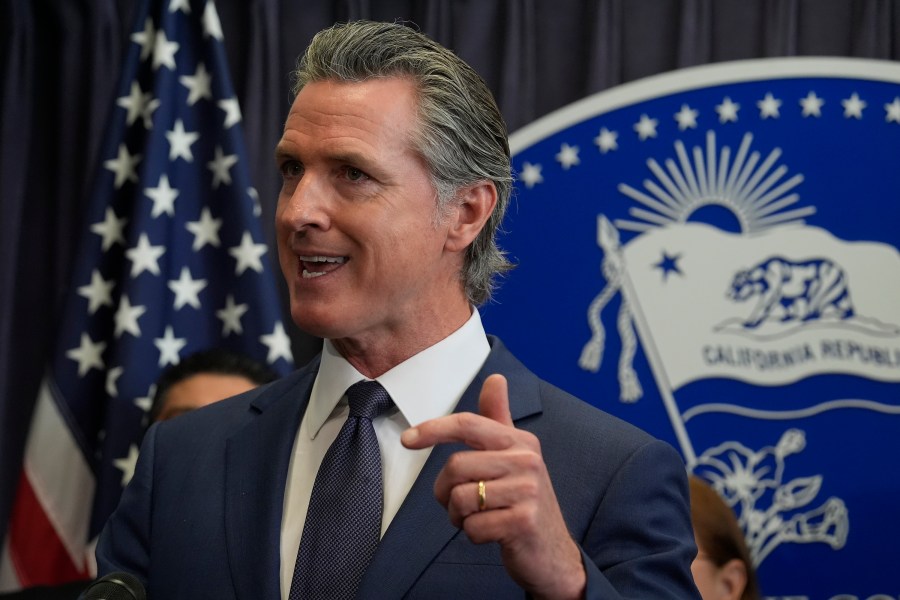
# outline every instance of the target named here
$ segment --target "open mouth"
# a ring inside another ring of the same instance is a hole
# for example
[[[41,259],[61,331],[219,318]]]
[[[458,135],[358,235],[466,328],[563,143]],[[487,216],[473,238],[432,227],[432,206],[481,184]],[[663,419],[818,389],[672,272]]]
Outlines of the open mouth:
[[[309,256],[300,256],[301,274],[303,278],[313,278],[325,275],[339,268],[346,262],[347,258],[343,257]]]

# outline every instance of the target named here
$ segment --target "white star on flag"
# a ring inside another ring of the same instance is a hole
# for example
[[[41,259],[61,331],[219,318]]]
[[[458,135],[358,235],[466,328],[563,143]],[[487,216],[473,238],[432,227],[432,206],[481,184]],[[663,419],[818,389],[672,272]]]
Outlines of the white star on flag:
[[[144,193],[153,201],[153,206],[151,212],[152,218],[157,218],[164,213],[174,217],[175,211],[174,203],[179,194],[178,190],[171,187],[167,174],[162,174],[156,188],[147,188]]]
[[[235,304],[233,295],[229,294],[226,298],[226,304],[224,308],[216,311],[216,316],[223,322],[222,335],[227,336],[232,332],[240,335],[244,332],[240,320],[243,315],[249,308],[247,304]]]
[[[131,155],[124,143],[119,145],[117,158],[104,161],[103,166],[115,174],[115,178],[114,187],[117,189],[121,188],[125,181],[137,182],[138,180],[136,169],[137,164],[143,159],[141,154]]]
[[[719,116],[720,123],[733,122],[737,122],[738,119],[737,114],[740,108],[740,104],[733,102],[729,97],[725,97],[721,104],[717,105],[715,109]]]
[[[137,120],[137,118],[143,116],[146,107],[152,98],[152,93],[143,93],[138,82],[132,81],[129,95],[121,97],[116,100],[116,104],[120,107],[125,108],[127,112],[126,117],[126,124],[130,126]]]
[[[194,251],[200,250],[207,244],[218,248],[221,244],[218,232],[223,223],[222,219],[216,219],[212,217],[211,212],[208,207],[204,207],[201,212],[200,220],[196,221],[190,221],[185,224],[186,229],[195,236],[192,247]]]
[[[208,168],[213,172],[213,180],[211,185],[213,189],[218,189],[220,183],[224,183],[229,186],[232,181],[231,176],[229,171],[231,167],[235,165],[239,160],[237,155],[224,155],[222,148],[216,145],[215,152],[215,159],[207,163]]]
[[[88,310],[89,314],[93,314],[102,306],[113,306],[112,291],[115,286],[115,281],[111,280],[110,281],[104,280],[99,271],[94,269],[91,275],[91,282],[87,285],[77,288],[78,294],[88,299],[89,303]]]
[[[119,379],[124,371],[124,367],[118,366],[107,371],[105,390],[110,397],[118,397],[118,392],[117,383]]]
[[[850,98],[842,100],[841,102],[844,109],[844,118],[852,118],[861,119],[863,110],[867,107],[867,103],[859,98],[858,94],[854,92]]]
[[[127,294],[124,294],[120,300],[119,306],[114,316],[115,323],[114,334],[116,338],[120,338],[123,332],[127,332],[136,337],[141,337],[141,330],[137,319],[147,311],[146,307],[141,305],[132,306]]]
[[[102,237],[102,242],[101,246],[103,251],[107,251],[113,244],[117,242],[124,245],[126,241],[124,235],[124,226],[129,222],[127,218],[118,219],[112,207],[106,207],[104,221],[90,225],[90,230]]]
[[[160,66],[164,66],[172,70],[176,70],[175,56],[180,46],[178,42],[169,42],[164,31],[157,31],[156,36],[156,40],[153,50],[153,68],[157,70]]]
[[[182,119],[177,119],[172,130],[167,131],[165,135],[170,144],[169,155],[169,160],[173,161],[180,157],[189,163],[193,162],[193,155],[191,147],[200,137],[200,134],[196,132],[187,132],[184,128],[184,124]]]
[[[241,122],[242,118],[238,101],[236,98],[219,100],[217,104],[225,113],[224,127],[227,129]]]
[[[134,405],[147,414],[152,408],[153,401],[156,391],[156,384],[154,383],[149,388],[146,396],[139,397],[134,399]]]
[[[218,15],[212,2],[207,2],[204,10],[203,19],[204,37],[212,37],[218,40],[223,40],[223,35],[220,21]]]
[[[253,205],[253,214],[257,217],[261,216],[262,212],[261,205],[259,201],[259,195],[256,189],[252,187],[247,187],[247,193],[250,198]]]
[[[526,161],[523,165],[523,169],[519,174],[521,179],[525,184],[528,189],[533,188],[536,184],[544,182],[541,172],[542,168],[540,164],[532,164]]]
[[[89,335],[83,332],[81,335],[79,347],[71,349],[66,352],[67,357],[78,362],[78,375],[82,378],[92,367],[102,371],[104,366],[101,356],[107,345],[105,342],[93,342]]]
[[[250,233],[246,231],[242,234],[241,245],[229,249],[229,254],[235,258],[237,262],[235,271],[237,275],[241,275],[248,268],[260,273],[264,270],[260,258],[267,252],[267,247],[264,243],[255,244]]]
[[[188,342],[185,338],[175,338],[173,328],[170,324],[166,327],[163,338],[154,338],[154,344],[160,352],[158,367],[164,367],[169,364],[178,364],[180,361],[180,352]]]
[[[824,100],[820,98],[812,91],[810,91],[807,96],[799,101],[802,107],[802,116],[807,117],[812,116],[817,117],[821,117],[821,109],[824,104]]]
[[[132,261],[131,276],[132,278],[136,277],[146,270],[155,275],[160,275],[160,269],[158,263],[159,258],[166,252],[164,246],[152,246],[146,233],[142,233],[139,238],[138,244],[133,248],[126,250],[125,254],[128,259]]]
[[[149,130],[153,127],[152,118],[153,113],[161,104],[158,99],[152,98],[145,104],[142,113],[143,122],[145,129]]]
[[[202,62],[198,64],[195,74],[191,76],[186,75],[179,77],[179,82],[189,89],[187,104],[192,107],[197,101],[203,98],[212,99],[211,83],[212,79]]]
[[[651,118],[646,114],[642,114],[639,121],[633,126],[634,130],[636,131],[641,141],[645,141],[649,138],[653,138],[657,137],[657,132],[658,120]]]
[[[764,119],[769,118],[779,118],[780,114],[779,110],[782,103],[781,99],[776,99],[771,93],[767,93],[763,99],[757,102],[757,105],[760,111],[760,118]]]
[[[145,22],[144,30],[142,31],[131,34],[130,40],[141,45],[141,50],[140,57],[141,61],[146,60],[152,51],[155,38],[155,30],[152,19],[148,17]]]
[[[567,170],[571,167],[580,164],[580,160],[578,154],[579,150],[579,146],[573,146],[563,143],[560,150],[556,155],[556,159],[561,165],[564,170]]]
[[[678,113],[675,113],[674,118],[678,124],[679,130],[684,131],[690,128],[692,129],[697,127],[697,119],[699,114],[698,110],[690,108],[687,104],[682,104],[681,108]]]
[[[599,150],[602,154],[606,154],[607,152],[617,150],[618,148],[617,142],[618,134],[617,132],[608,130],[604,126],[600,131],[597,137],[594,138],[594,143],[598,146]]]
[[[136,444],[131,444],[127,456],[113,461],[115,467],[122,471],[123,474],[121,483],[123,488],[127,485],[133,477],[139,454],[139,450]]]
[[[273,364],[280,358],[290,361],[292,358],[290,346],[290,340],[282,324],[279,320],[276,324],[272,334],[265,334],[260,337],[260,341],[268,347],[267,363]]]
[[[182,267],[179,279],[175,280],[169,280],[168,285],[169,289],[175,293],[174,309],[178,310],[187,304],[197,309],[201,309],[201,304],[199,298],[199,294],[207,285],[207,280],[203,279],[194,280],[188,267]]]
[[[185,14],[190,14],[191,10],[190,11],[189,0],[170,0],[168,11],[169,13],[173,13],[180,10]]]

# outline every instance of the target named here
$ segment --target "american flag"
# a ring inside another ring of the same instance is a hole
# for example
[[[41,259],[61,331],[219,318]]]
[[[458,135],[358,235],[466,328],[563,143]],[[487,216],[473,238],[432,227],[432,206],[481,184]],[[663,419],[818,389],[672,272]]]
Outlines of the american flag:
[[[274,279],[260,223],[260,207],[245,164],[240,111],[228,75],[220,23],[212,0],[147,0],[141,4],[109,128],[108,136],[53,357],[46,372],[37,401],[4,554],[0,590],[93,577],[93,544],[132,474],[157,377],[163,369],[195,351],[219,345],[264,360],[283,374],[292,367],[290,345],[280,315]]]

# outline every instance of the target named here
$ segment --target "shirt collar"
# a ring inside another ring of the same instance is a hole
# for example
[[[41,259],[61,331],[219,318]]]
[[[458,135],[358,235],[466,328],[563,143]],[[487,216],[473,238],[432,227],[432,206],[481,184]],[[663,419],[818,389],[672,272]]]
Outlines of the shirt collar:
[[[409,425],[416,425],[433,418],[451,413],[461,397],[484,363],[491,350],[477,309],[473,309],[472,314],[465,324],[446,338],[418,353],[376,378],[386,389]],[[331,341],[326,339],[323,344],[320,366],[311,394],[310,403],[305,416],[310,434],[313,438],[343,398],[348,386],[367,378],[341,356]]]

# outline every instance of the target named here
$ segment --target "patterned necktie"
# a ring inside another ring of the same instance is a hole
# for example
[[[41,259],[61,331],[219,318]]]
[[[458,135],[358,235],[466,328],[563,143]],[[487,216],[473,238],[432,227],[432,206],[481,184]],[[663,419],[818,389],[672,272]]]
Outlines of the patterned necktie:
[[[383,504],[383,492],[381,456],[372,420],[392,407],[393,403],[387,391],[377,381],[360,381],[347,390],[350,409],[348,418],[324,457],[314,483],[292,580],[289,600],[337,600],[353,598],[380,539]]]

